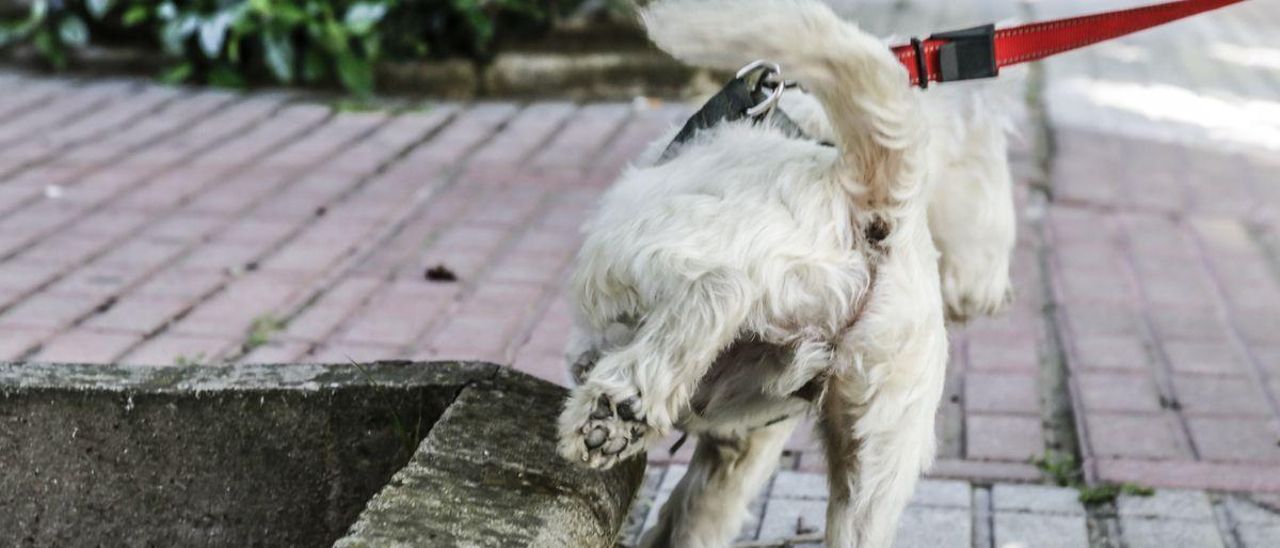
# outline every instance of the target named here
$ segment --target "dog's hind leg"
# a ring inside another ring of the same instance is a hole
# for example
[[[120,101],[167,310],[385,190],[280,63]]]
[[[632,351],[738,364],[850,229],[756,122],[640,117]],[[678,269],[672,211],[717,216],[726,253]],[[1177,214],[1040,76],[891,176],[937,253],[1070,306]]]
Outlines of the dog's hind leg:
[[[929,191],[928,220],[934,243],[941,255],[939,262],[942,292],[949,320],[962,321],[978,316],[998,313],[1006,306],[1012,295],[1009,270],[1010,257],[1016,242],[1016,223],[1011,178],[1007,156],[1007,138],[1003,125],[1004,115],[986,104],[988,92],[970,92],[972,105],[962,124],[942,127],[935,131],[934,148],[946,159]],[[953,98],[938,97],[932,103],[940,103]],[[930,103],[931,108],[954,107]]]
[[[718,548],[728,546],[738,534],[748,513],[747,506],[767,481],[776,467],[785,442],[799,421],[798,417],[756,429],[740,439],[724,440],[707,436],[701,437],[687,471],[660,511],[656,525],[646,531],[639,545],[643,548]]]
[[[676,420],[686,411],[690,397],[720,352],[737,337],[752,303],[749,285],[743,274],[725,269],[709,269],[668,289],[656,308],[641,315],[638,327],[631,342],[601,356],[582,384],[574,389],[560,418],[560,453],[568,459],[582,462],[594,468],[606,468],[641,451],[670,432]]]
[[[898,358],[879,365],[892,377],[895,370],[912,372],[911,378],[880,379],[872,386],[861,373],[847,371],[830,379],[822,405],[820,425],[827,453],[830,494],[827,515],[826,545],[830,548],[884,548],[891,545],[900,515],[911,496],[920,474],[931,464],[935,449],[934,423],[945,374],[946,341],[939,325],[939,332]]]

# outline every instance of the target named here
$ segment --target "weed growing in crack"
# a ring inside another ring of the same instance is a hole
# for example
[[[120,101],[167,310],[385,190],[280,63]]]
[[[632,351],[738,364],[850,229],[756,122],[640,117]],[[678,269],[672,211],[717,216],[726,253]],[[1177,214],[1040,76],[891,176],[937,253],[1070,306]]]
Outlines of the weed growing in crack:
[[[1031,462],[1052,479],[1057,486],[1076,488],[1079,494],[1077,499],[1084,505],[1093,505],[1113,503],[1119,495],[1144,496],[1152,496],[1155,492],[1153,488],[1129,482],[1119,483],[1107,483],[1093,486],[1085,485],[1082,471],[1074,456],[1059,452],[1051,451]]]
[[[244,351],[248,352],[259,347],[264,345],[270,341],[271,336],[280,331],[284,328],[284,323],[280,320],[270,315],[263,315],[254,319],[250,328],[250,332],[242,346]]]
[[[206,354],[203,352],[199,352],[191,356],[188,356],[184,354],[180,354],[174,358],[174,364],[178,366],[192,366],[201,364],[206,361]]]

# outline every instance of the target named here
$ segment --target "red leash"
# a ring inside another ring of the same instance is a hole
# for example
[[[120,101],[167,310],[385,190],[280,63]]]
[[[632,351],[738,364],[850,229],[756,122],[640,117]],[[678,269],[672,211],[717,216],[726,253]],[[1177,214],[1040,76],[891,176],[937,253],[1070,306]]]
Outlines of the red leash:
[[[1055,54],[1079,48],[1243,1],[1239,0],[1181,0],[1150,6],[1032,24],[997,30],[991,25],[933,35],[924,40],[913,39],[911,43],[892,48],[911,75],[911,84],[927,88],[929,81],[945,82],[997,76],[1000,67],[1037,60]]]

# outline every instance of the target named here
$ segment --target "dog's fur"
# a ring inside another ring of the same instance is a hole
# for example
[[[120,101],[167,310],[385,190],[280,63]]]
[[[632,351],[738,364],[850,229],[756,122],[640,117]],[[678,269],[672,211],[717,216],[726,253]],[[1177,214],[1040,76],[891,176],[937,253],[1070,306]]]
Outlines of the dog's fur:
[[[654,165],[669,136],[658,142],[612,187],[588,226],[571,284],[579,318],[567,355],[577,382],[560,420],[560,452],[568,459],[601,469],[642,452],[676,428],[699,438],[691,465],[643,541],[643,546],[716,547],[729,545],[746,514],[746,505],[771,473],[799,416],[817,410],[831,483],[826,536],[829,547],[881,547],[890,545],[899,515],[934,453],[934,418],[943,387],[947,348],[944,318],[994,313],[1009,300],[1008,260],[1014,243],[1014,224],[1003,117],[992,111],[974,85],[920,91],[908,87],[906,71],[883,43],[841,20],[817,0],[676,0],[655,4],[642,13],[651,37],[661,48],[692,65],[731,70],[757,58],[774,61],[813,95],[790,93],[782,108],[814,139],[793,138],[766,124],[726,123],[702,133],[669,161]]]

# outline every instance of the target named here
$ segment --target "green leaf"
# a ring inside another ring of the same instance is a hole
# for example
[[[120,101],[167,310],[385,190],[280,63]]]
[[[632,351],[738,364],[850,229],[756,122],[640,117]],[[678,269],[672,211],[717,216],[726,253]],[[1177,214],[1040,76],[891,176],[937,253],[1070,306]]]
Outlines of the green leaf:
[[[373,35],[365,36],[361,41],[361,43],[365,57],[371,60],[375,60],[379,58],[381,54],[380,41],[380,37],[375,34]]]
[[[270,0],[249,0],[248,4],[249,10],[268,17],[272,14],[272,5]]]
[[[386,15],[387,7],[386,3],[370,2],[358,2],[350,6],[345,14],[344,23],[350,32],[357,35],[363,35],[369,33],[374,27]]]
[[[149,15],[149,9],[146,5],[136,4],[129,7],[122,16],[122,23],[127,27],[132,27],[146,21]]]
[[[294,76],[295,55],[289,35],[278,32],[268,32],[262,36],[266,64],[278,81],[285,83],[292,83]]]
[[[273,20],[278,21],[287,26],[292,27],[305,21],[308,17],[305,11],[298,7],[290,4],[282,4],[275,7],[274,13],[272,14]]]
[[[322,43],[329,52],[335,55],[340,55],[349,50],[348,37],[347,31],[344,26],[334,20],[330,20],[325,22],[323,37],[321,39]]]
[[[371,63],[364,59],[359,58],[348,51],[339,55],[337,62],[337,68],[339,79],[348,90],[359,96],[366,96],[371,94],[373,86],[373,67]]]
[[[194,65],[190,62],[184,62],[162,72],[158,77],[160,81],[169,84],[175,84],[183,82],[189,79],[194,72]]]
[[[308,48],[304,57],[302,72],[302,77],[303,81],[310,83],[318,81],[324,77],[327,72],[327,65],[326,58],[322,55],[320,51],[314,48]]]
[[[233,31],[233,35],[227,40],[226,56],[229,61],[234,64],[238,64],[240,61],[240,33],[237,31]]]
[[[101,20],[110,9],[112,0],[85,0],[87,11],[96,19]]]
[[[162,45],[167,54],[180,55],[184,52],[186,39],[198,28],[198,20],[193,14],[184,14],[176,18],[168,20],[161,28],[160,36]]]
[[[83,47],[88,43],[89,35],[88,27],[80,17],[73,15],[67,15],[62,20],[58,29],[58,36],[63,44],[75,47]]]
[[[243,89],[246,85],[244,78],[230,67],[222,64],[218,64],[211,68],[208,75],[208,81],[212,86],[236,89]]]
[[[31,4],[29,19],[34,22],[42,21],[47,14],[48,14],[49,8],[47,0],[34,0]]]
[[[231,13],[223,12],[212,17],[205,19],[199,23],[199,43],[202,51],[208,59],[216,59],[220,52],[225,41],[228,27],[232,20]]]
[[[163,20],[172,20],[176,18],[178,14],[178,11],[175,5],[171,2],[164,2],[157,7],[156,12],[157,17]]]
[[[42,28],[37,33],[34,38],[33,42],[38,52],[56,69],[60,70],[66,67],[66,58],[60,43],[53,32],[46,28]]]
[[[24,21],[20,22],[6,21],[8,22],[0,22],[0,48],[5,47],[18,42],[27,40],[35,27]]]
[[[162,25],[160,32],[160,42],[165,52],[171,55],[181,55],[184,49],[183,44],[186,37],[182,31],[181,26],[177,21],[169,21]]]

